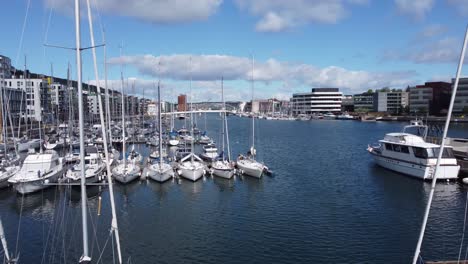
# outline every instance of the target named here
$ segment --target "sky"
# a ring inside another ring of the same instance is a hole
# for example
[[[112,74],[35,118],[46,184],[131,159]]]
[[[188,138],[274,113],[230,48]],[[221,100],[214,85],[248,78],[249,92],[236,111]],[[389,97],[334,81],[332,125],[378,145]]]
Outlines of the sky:
[[[316,87],[337,87],[346,95],[384,87],[401,88],[430,81],[450,81],[455,75],[468,19],[468,0],[207,0],[141,0],[137,1],[119,0],[90,0],[96,45],[106,44],[108,78],[109,87],[119,91],[121,71],[123,76],[125,92],[156,99],[156,84],[160,81],[163,99],[174,101],[178,94],[186,93],[195,101],[221,101],[221,86],[224,86],[225,100],[250,100],[254,85],[254,99],[278,98],[287,99],[297,92],[307,92]],[[34,72],[66,77],[67,65],[71,65],[72,78],[76,79],[76,59],[74,50],[49,47],[44,44],[75,48],[74,0],[16,0],[2,2],[2,37],[0,41],[0,54],[10,57],[14,66],[23,70],[26,61],[27,68]],[[82,48],[91,46],[86,0],[81,0],[81,24]],[[91,50],[83,50],[83,81],[96,84]],[[101,84],[104,77],[104,47],[98,47],[97,52]]]

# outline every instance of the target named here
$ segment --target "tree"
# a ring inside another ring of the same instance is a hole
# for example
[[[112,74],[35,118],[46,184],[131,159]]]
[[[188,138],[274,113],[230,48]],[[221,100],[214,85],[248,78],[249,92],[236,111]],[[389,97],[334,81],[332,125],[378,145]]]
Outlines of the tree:
[[[366,93],[367,94],[372,94],[375,92],[371,89],[368,89]]]

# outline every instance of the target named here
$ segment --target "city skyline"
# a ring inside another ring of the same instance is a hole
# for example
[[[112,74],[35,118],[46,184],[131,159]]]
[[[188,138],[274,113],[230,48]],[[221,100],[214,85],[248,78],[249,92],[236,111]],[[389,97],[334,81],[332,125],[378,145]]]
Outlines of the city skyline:
[[[449,81],[454,74],[468,9],[462,0],[436,1],[429,0],[407,1],[399,0],[382,2],[361,0],[297,1],[222,1],[218,0],[170,2],[164,1],[150,1],[140,4],[112,0],[98,1],[99,8],[94,4],[94,25],[97,43],[102,43],[101,27],[105,29],[109,64],[109,88],[119,89],[120,63],[124,63],[124,77],[135,81],[139,96],[145,87],[145,97],[155,97],[155,83],[160,76],[163,84],[163,98],[172,97],[185,92],[189,96],[189,78],[193,78],[193,101],[219,101],[222,76],[226,93],[226,100],[244,100],[250,97],[251,55],[255,56],[255,99],[273,98],[286,99],[296,92],[307,92],[314,87],[337,87],[346,95],[384,87],[399,88],[435,80]],[[44,43],[55,45],[74,46],[72,4],[61,0],[29,1],[28,15],[25,19],[28,1],[9,2],[6,6],[11,11],[1,18],[2,23],[12,25],[4,29],[4,34],[9,36],[0,53],[10,57],[14,66],[21,69],[26,54],[29,68],[32,72],[48,74],[53,63],[54,76],[65,77],[67,62],[74,63],[74,55],[72,51],[43,47]],[[85,52],[83,80],[93,84],[91,52]],[[89,46],[88,25],[83,11],[82,28],[83,46]],[[97,52],[100,63],[100,80],[104,79],[102,47]],[[22,45],[19,44],[24,19],[26,21]],[[122,42],[123,46],[122,57],[118,49]]]

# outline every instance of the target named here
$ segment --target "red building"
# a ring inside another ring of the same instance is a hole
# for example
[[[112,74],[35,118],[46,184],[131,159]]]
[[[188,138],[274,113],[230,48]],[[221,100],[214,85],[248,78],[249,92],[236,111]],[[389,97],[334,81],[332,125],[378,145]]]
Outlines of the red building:
[[[184,94],[182,94],[178,96],[178,111],[187,111],[187,96]]]

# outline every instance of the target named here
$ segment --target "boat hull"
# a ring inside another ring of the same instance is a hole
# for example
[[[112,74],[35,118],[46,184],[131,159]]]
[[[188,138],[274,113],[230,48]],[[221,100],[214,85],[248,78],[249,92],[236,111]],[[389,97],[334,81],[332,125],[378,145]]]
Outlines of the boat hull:
[[[169,164],[165,164],[160,168],[159,164],[155,164],[157,165],[152,165],[147,168],[146,171],[146,176],[157,182],[164,182],[174,177],[174,171],[170,165]]]
[[[192,163],[189,161],[187,162],[183,162],[179,167],[179,175],[182,177],[192,181],[196,181],[201,178],[204,174],[205,173],[204,166],[200,164],[202,163],[196,162],[192,162],[195,164],[193,165],[189,164]]]
[[[123,164],[120,164],[113,169],[112,174],[115,180],[121,183],[125,184],[133,181],[140,177],[141,171],[139,167],[135,165],[131,164],[127,164],[127,167],[124,171]]]
[[[62,170],[58,170],[60,171],[53,172],[51,175],[44,179],[45,178],[40,178],[27,180],[23,181],[19,181],[12,183],[14,188],[18,193],[23,194],[27,194],[36,192],[47,188],[51,186],[52,185],[48,185],[48,183],[56,183],[62,172]]]
[[[247,160],[239,160],[237,163],[238,168],[240,169],[243,174],[254,177],[259,178],[261,178],[263,174],[264,166],[260,163],[255,161]]]
[[[387,169],[401,173],[410,176],[424,180],[431,180],[434,174],[435,166],[426,166],[403,161],[385,157],[377,154],[371,153],[373,156],[375,161],[378,165]],[[437,179],[444,180],[457,179],[460,168],[460,165],[441,165],[437,173]]]
[[[233,177],[234,173],[234,170],[232,169],[224,169],[212,167],[212,171],[213,175],[223,178],[229,179]]]

